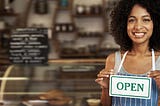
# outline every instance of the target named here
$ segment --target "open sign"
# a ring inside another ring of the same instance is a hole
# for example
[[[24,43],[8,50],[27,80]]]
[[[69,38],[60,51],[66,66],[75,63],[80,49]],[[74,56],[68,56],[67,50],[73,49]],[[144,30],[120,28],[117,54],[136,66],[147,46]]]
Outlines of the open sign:
[[[137,98],[150,99],[151,89],[151,78],[145,77],[128,76],[113,75],[111,75],[110,78],[110,82],[109,95],[112,96],[122,97]]]

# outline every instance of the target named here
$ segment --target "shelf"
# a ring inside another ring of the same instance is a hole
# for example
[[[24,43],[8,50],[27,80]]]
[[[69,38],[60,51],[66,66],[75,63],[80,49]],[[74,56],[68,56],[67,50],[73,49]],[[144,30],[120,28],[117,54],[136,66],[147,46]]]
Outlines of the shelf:
[[[98,38],[96,37],[100,38],[98,37],[102,38],[104,36],[103,32],[78,32],[78,36],[83,38],[84,37],[92,38],[93,37]]]
[[[6,28],[4,29],[0,29],[0,33],[4,33],[11,32],[10,28]]]
[[[17,16],[18,14],[17,13],[9,12],[0,12],[0,16],[2,17],[7,16]]]
[[[80,18],[90,18],[103,17],[103,14],[83,14],[85,15],[81,14],[82,15],[75,14],[77,15],[73,15],[73,17]]]
[[[34,83],[43,83],[41,82],[46,83],[58,83],[56,82],[61,83],[66,81],[71,82],[80,82],[93,81],[93,77],[92,79],[90,78],[82,78],[84,79],[80,78],[80,79],[71,78],[69,79],[57,79],[51,80],[37,79],[32,79],[30,80]]]
[[[62,54],[64,53],[60,54],[60,57],[63,58],[83,58],[88,57],[86,58],[91,57],[95,57],[95,54],[93,53],[83,53],[69,54]]]
[[[97,63],[95,64],[100,63],[104,64],[105,63],[105,59],[55,59],[53,60],[49,60],[48,63],[52,63],[65,64],[77,64],[75,63],[81,64],[79,63],[84,64],[92,64]]]
[[[70,9],[70,7],[61,7],[63,6],[59,7],[58,6],[57,11],[61,11],[59,10],[64,11],[69,11]]]

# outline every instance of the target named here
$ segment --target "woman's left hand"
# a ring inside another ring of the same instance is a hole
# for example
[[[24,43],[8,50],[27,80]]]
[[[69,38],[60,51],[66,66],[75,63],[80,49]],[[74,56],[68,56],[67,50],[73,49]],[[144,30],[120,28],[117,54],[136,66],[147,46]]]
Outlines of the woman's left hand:
[[[160,89],[160,70],[154,70],[156,71],[151,71],[148,73],[148,77],[149,77],[153,78],[156,82],[157,85]]]

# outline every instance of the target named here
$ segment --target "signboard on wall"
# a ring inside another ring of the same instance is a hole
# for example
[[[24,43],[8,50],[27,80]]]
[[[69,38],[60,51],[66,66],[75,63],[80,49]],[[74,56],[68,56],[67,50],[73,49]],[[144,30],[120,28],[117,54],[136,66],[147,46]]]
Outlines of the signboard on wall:
[[[46,28],[18,28],[12,33],[9,45],[9,57],[10,61],[14,64],[43,64],[47,63],[48,59],[48,53],[49,49],[48,40],[48,29]]]

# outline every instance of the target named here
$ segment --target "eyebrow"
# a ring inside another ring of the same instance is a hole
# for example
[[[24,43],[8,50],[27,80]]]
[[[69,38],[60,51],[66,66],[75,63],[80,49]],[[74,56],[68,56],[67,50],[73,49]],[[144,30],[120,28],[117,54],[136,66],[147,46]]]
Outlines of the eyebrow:
[[[143,16],[141,17],[150,17],[151,19],[150,15],[145,15]],[[135,16],[130,16],[127,18],[133,18],[131,17],[135,18]]]

